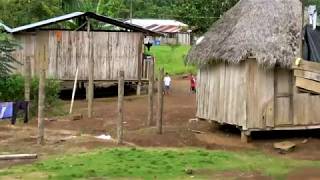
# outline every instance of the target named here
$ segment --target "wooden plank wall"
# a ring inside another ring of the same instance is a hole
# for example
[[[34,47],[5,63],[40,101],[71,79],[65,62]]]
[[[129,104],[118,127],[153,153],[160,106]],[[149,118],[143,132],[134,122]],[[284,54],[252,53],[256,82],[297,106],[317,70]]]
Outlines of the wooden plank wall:
[[[15,58],[21,62],[25,62],[25,58],[28,56],[30,56],[31,62],[31,75],[34,76],[35,74],[35,60],[34,62],[35,54],[35,46],[36,36],[35,36],[30,33],[28,34],[23,34],[15,35],[15,39],[18,41],[21,46],[18,51],[13,52],[13,54],[12,54]],[[23,65],[19,65],[15,64],[16,69],[17,67],[16,72],[24,72],[23,69]]]
[[[319,109],[320,105],[320,96],[318,95],[314,95],[307,93],[300,93],[296,90],[294,91],[293,102],[293,124],[296,125],[320,125],[320,113]]]
[[[278,67],[274,69],[275,79],[275,96],[276,94],[275,101],[275,109],[276,107],[274,120],[275,122],[275,126],[279,127],[280,126],[292,125],[293,124],[292,117],[292,83],[292,77],[293,79],[292,74],[290,70]]]
[[[243,62],[239,65],[233,65],[222,63],[215,65],[211,65],[200,69],[198,75],[198,82],[197,105],[198,109],[197,113],[197,117],[216,121],[222,123],[237,125],[241,126],[246,123],[246,87],[245,89],[246,81],[245,65]]]
[[[137,80],[139,73],[139,64],[142,60],[143,46],[142,48],[143,37],[143,33],[121,32],[91,32],[93,39],[91,59],[95,61],[94,72],[94,80],[118,80],[118,72],[121,68],[125,70],[125,80]],[[47,76],[53,77],[62,80],[73,80],[77,66],[79,69],[79,80],[87,80],[88,74],[87,65],[88,51],[88,37],[86,32],[60,31],[46,31],[48,34],[48,44],[49,48],[48,57],[48,65]],[[27,53],[31,55],[32,67],[33,76],[37,69],[37,64],[34,59],[37,45],[37,37],[44,32],[37,32],[36,36],[31,36],[30,34],[16,35],[16,38],[22,43],[22,49],[14,53],[15,57],[21,60],[26,57]]]
[[[255,59],[249,59],[246,61],[247,69],[247,88],[248,106],[247,112],[248,120],[247,127],[248,129],[253,128],[266,128],[267,125],[273,127],[274,121],[274,74],[273,69],[266,69],[258,65]]]
[[[216,122],[242,126],[244,130],[249,129],[261,130],[277,128],[285,128],[289,129],[301,126],[320,125],[320,96],[307,93],[298,93],[298,91],[293,91],[294,86],[293,81],[293,74],[291,70],[285,69],[278,67],[274,69],[266,69],[258,65],[254,59],[250,59],[237,65],[233,65],[224,63],[220,63],[215,65],[209,65],[200,69],[198,73],[197,113],[197,117],[204,119],[218,121]]]

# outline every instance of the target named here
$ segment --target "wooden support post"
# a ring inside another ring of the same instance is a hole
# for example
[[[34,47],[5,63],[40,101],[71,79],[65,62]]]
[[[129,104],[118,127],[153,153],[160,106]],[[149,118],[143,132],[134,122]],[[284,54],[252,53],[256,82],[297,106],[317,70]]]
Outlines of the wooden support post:
[[[30,56],[27,56],[25,60],[24,66],[25,70],[25,73],[24,78],[25,76],[24,82],[25,96],[25,100],[26,102],[30,102],[30,94],[31,84],[30,86],[31,82],[31,63]],[[27,118],[29,119],[30,109],[30,103],[28,106],[27,112],[28,116]]]
[[[165,69],[161,68],[159,73],[158,80],[158,113],[157,117],[158,115],[157,122],[157,130],[158,134],[162,134],[162,125],[163,121],[162,123],[163,113],[163,82],[164,74],[164,70]]]
[[[149,79],[148,94],[149,96],[148,100],[149,104],[148,109],[148,116],[147,125],[150,126],[153,124],[153,120],[154,108],[153,110],[154,102],[154,97],[153,99],[154,91],[154,65],[153,60],[152,60],[149,65],[150,69],[149,67]]]
[[[303,56],[304,42],[304,36],[303,38],[304,34],[304,26],[305,18],[304,14],[305,8],[305,4],[304,0],[301,1],[302,6],[301,9],[302,10],[301,14],[302,12],[301,16],[302,14],[301,24],[302,22],[301,27],[302,25],[301,30],[300,49],[300,56],[303,60]]]
[[[43,145],[44,143],[44,115],[45,91],[45,69],[43,68],[40,69],[39,85],[39,89],[38,106],[38,139],[37,143]]]
[[[124,90],[124,71],[120,71],[119,73],[118,90],[118,114],[117,131],[117,144],[122,144],[123,142],[123,108]]]
[[[241,131],[241,142],[244,143],[249,143],[251,140],[250,134],[251,135],[249,131]]]
[[[90,29],[90,21],[91,20],[87,19],[87,27],[88,45],[88,90],[88,118],[92,118],[93,114],[93,108],[94,90],[94,64],[92,56],[92,42],[91,44],[92,39]]]
[[[141,80],[139,80],[137,86],[137,96],[140,96],[141,94],[141,90],[142,84]]]

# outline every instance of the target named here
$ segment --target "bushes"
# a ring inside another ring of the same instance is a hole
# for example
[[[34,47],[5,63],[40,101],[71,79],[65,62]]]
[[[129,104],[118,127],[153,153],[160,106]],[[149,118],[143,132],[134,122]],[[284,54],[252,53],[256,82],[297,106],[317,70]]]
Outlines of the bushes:
[[[10,75],[12,76],[8,76],[2,77],[0,79],[0,101],[9,101],[24,100],[24,77],[20,75]],[[45,107],[47,111],[51,106],[55,106],[57,104],[58,100],[58,96],[60,89],[60,82],[56,80],[52,79],[48,79],[47,81],[46,79],[45,94],[46,92]],[[30,96],[31,100],[31,112],[35,113],[37,109],[38,99],[38,92],[39,82],[38,78],[34,78],[32,79]]]

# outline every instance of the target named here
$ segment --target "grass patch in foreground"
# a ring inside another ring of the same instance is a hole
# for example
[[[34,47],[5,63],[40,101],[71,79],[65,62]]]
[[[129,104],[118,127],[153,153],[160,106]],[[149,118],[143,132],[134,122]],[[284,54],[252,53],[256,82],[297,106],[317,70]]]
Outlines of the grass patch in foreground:
[[[163,45],[159,46],[155,46],[151,47],[150,54],[154,55],[156,58],[156,68],[164,67],[165,71],[172,75],[176,75],[187,74],[191,72],[196,73],[196,67],[192,66],[186,66],[184,62],[184,60],[189,51],[191,47],[186,45],[176,46]]]
[[[299,161],[269,157],[263,154],[255,152],[240,152],[240,153],[221,151],[191,150],[170,150],[140,149],[119,148],[113,149],[99,150],[94,152],[75,155],[68,155],[63,157],[50,159],[29,165],[15,167],[0,172],[0,177],[21,177],[25,180],[33,174],[41,174],[42,176],[32,177],[38,179],[86,179],[90,177],[126,178],[135,179],[133,178],[153,179],[157,176],[157,179],[178,179],[188,177],[184,171],[187,168],[212,170],[213,172],[226,171],[233,171],[260,172],[264,175],[271,176],[277,178],[283,178],[291,171],[296,168],[311,166],[320,166],[320,162],[303,161]],[[195,174],[195,179],[204,178],[204,175]]]

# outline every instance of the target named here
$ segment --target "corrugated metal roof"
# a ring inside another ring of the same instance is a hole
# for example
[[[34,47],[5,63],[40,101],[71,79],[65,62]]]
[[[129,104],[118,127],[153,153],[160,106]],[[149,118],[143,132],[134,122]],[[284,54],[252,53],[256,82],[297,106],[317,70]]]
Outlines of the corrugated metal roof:
[[[59,22],[64,21],[78,17],[83,15],[86,13],[80,12],[76,12],[68,14],[61,16],[60,16],[53,18],[45,20],[30,24],[22,26],[12,29],[10,33],[14,33],[27,30],[45,26],[51,24]]]
[[[82,17],[80,16],[91,18],[99,21],[117,26],[126,29],[139,32],[142,32],[146,34],[153,35],[163,35],[136,25],[114,19],[100,15],[90,12],[75,12],[73,13],[68,14],[61,16],[60,16],[45,20],[30,24],[18,27],[12,29],[10,28],[5,28],[8,27],[4,25],[5,29],[8,33],[16,33],[24,31],[34,30],[46,26],[60,22],[69,20],[75,18]]]
[[[2,23],[0,23],[0,27],[1,27],[6,31],[8,32],[12,30],[11,28]]]
[[[142,27],[146,27],[154,24],[158,25],[162,25],[167,26],[167,25],[180,26],[187,26],[189,25],[185,24],[182,22],[174,20],[166,19],[165,20],[161,19],[132,19],[132,20],[128,20],[125,22],[130,22],[132,21],[132,24],[138,25]]]
[[[132,25],[133,24],[140,26],[149,30],[161,33],[174,33],[181,32],[183,28],[189,26],[181,22],[174,20],[168,20],[150,19],[133,19],[131,20],[127,20],[126,22],[130,22],[132,21]]]

